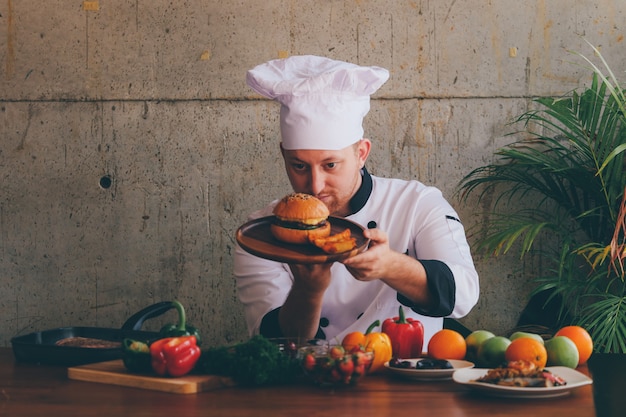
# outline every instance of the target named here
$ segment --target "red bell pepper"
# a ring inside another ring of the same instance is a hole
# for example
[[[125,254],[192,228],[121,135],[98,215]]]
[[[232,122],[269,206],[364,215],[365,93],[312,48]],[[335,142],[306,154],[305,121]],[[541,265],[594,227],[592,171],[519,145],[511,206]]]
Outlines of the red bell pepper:
[[[190,372],[194,367],[200,357],[201,351],[197,344],[196,336],[190,336],[172,337],[155,340],[150,346],[151,362],[153,370],[159,375],[177,377],[182,376]]]
[[[424,328],[422,323],[418,320],[410,318],[406,318],[402,306],[399,306],[399,316],[386,319],[383,323],[382,328],[382,332],[387,334],[391,340],[393,356],[397,358],[415,358],[421,356],[424,339]]]

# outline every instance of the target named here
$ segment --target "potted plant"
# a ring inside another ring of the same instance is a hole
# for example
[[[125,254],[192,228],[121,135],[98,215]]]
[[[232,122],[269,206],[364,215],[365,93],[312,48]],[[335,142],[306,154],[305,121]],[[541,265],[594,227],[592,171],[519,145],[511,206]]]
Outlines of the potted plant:
[[[541,97],[533,100],[537,108],[527,111],[512,122],[521,127],[513,143],[496,151],[494,162],[473,170],[460,181],[461,196],[465,201],[471,194],[477,194],[479,202],[490,202],[491,211],[486,222],[478,225],[476,247],[479,252],[497,256],[510,252],[518,252],[521,259],[531,254],[541,260],[541,270],[532,294],[550,292],[550,299],[559,299],[560,307],[556,320],[559,325],[576,324],[586,328],[594,339],[594,352],[590,365],[604,353],[626,357],[626,291],[624,263],[626,256],[626,97],[617,79],[598,50],[593,50],[603,64],[604,72],[590,60],[579,54],[592,68],[591,85],[558,98]],[[594,384],[599,385],[594,372]],[[610,363],[617,367],[613,358]]]

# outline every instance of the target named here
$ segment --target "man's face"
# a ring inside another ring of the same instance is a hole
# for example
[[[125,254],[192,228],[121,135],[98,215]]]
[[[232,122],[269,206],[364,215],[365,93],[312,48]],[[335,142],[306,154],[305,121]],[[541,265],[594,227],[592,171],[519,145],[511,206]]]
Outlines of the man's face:
[[[326,204],[331,214],[337,216],[345,216],[349,214],[349,201],[361,185],[361,180],[360,170],[364,165],[369,153],[371,145],[368,139],[364,139],[355,144],[338,151],[316,150],[282,150],[287,174],[294,191],[314,195]]]

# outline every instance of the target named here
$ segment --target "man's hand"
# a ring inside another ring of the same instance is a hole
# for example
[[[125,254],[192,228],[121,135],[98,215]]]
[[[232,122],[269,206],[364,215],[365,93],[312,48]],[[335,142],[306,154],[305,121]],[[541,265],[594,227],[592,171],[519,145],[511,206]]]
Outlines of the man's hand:
[[[342,261],[348,270],[357,280],[364,281],[369,281],[389,276],[394,264],[394,258],[398,253],[390,250],[387,234],[379,229],[368,229],[363,232],[365,237],[370,239],[370,244],[367,250],[353,257],[348,258]]]
[[[279,321],[283,335],[291,337],[312,338],[316,335],[320,319],[323,296],[331,281],[330,269],[333,264],[315,264],[309,265],[295,264],[289,265],[294,277],[293,286],[279,313]]]
[[[325,264],[290,264],[290,268],[294,277],[294,288],[299,291],[305,292],[309,292],[312,294],[323,293],[327,288],[330,285],[331,279],[330,269],[332,264],[330,262]]]
[[[360,281],[369,281],[380,279],[385,283],[417,304],[426,307],[431,303],[427,282],[426,272],[423,266],[418,260],[399,252],[395,251],[390,248],[387,234],[380,229],[369,229],[364,231],[364,236],[371,240],[368,250],[353,257],[347,258],[342,262],[353,276]]]

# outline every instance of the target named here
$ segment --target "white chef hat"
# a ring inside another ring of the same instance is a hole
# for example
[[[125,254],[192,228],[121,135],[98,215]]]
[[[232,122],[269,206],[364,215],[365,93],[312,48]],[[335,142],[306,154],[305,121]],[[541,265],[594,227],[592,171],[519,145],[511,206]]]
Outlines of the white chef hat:
[[[247,84],[258,93],[281,103],[280,122],[283,149],[307,149],[340,150],[363,138],[362,120],[370,108],[370,95],[377,91],[389,78],[389,72],[384,68],[373,66],[367,67],[321,57],[306,55],[273,60],[257,66],[247,72]]]

